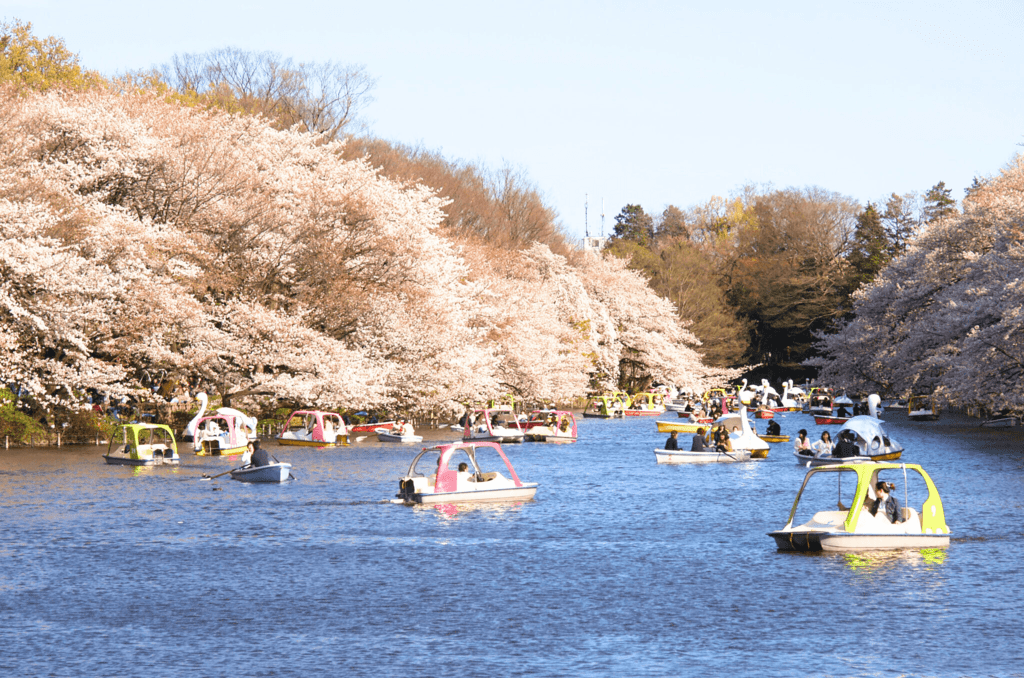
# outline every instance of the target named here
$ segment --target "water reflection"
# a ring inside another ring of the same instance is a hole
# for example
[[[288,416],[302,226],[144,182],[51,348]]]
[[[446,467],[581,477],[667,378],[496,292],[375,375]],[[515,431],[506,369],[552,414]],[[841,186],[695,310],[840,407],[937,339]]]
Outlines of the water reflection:
[[[435,511],[440,516],[446,518],[456,518],[460,515],[473,513],[500,516],[508,515],[518,512],[525,502],[521,501],[509,501],[505,502],[481,502],[452,504],[412,505],[415,510]]]
[[[846,566],[852,571],[864,574],[882,572],[898,566],[911,565],[941,566],[948,556],[946,549],[936,548],[925,549],[885,551],[870,551],[846,553],[842,554]]]

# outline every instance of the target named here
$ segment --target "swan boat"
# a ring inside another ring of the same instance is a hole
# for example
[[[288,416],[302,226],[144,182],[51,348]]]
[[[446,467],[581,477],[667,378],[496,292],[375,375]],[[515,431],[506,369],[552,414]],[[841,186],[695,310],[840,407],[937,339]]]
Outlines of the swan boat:
[[[913,464],[867,463],[863,464],[841,464],[812,469],[806,475],[789,514],[788,521],[782,529],[768,533],[781,551],[851,551],[881,549],[941,548],[950,545],[950,531],[945,522],[942,502],[932,480],[920,465]],[[875,488],[880,476],[902,480],[906,489],[908,474],[917,474],[923,481],[928,493],[920,508],[905,506],[900,509],[901,521],[890,523],[882,511],[874,516],[868,508],[877,497]],[[809,495],[821,498],[837,499],[836,510],[830,510],[829,504],[812,506],[808,510],[814,511],[809,520],[799,525],[793,524],[805,492],[809,488]]]
[[[400,479],[397,497],[407,503],[427,504],[478,501],[527,500],[534,497],[539,483],[522,483],[499,444],[491,442],[470,443],[452,443],[424,449],[414,458],[406,475]],[[483,471],[480,465],[481,453],[491,456],[496,453],[504,463],[508,473],[508,478],[499,471]],[[426,455],[434,472],[430,476],[420,471],[417,466]],[[459,459],[465,459],[465,471],[457,471]],[[437,457],[436,466],[431,462],[435,453]],[[453,463],[457,464],[456,468],[451,467]]]
[[[729,435],[733,455],[739,451],[748,451],[751,458],[758,459],[766,458],[770,448],[769,444],[757,436],[752,427],[748,418],[746,405],[740,404],[740,410],[724,414],[714,421],[712,427],[724,426]]]
[[[498,408],[490,409],[486,408],[474,410],[466,416],[463,434],[463,440],[467,442],[488,442],[509,443],[524,442],[525,434],[515,414],[509,406],[503,406]]]
[[[233,456],[253,451],[254,444],[247,434],[247,430],[237,416],[223,414],[215,414],[198,419],[193,438],[193,448],[197,456]]]
[[[212,413],[238,419],[240,426],[249,440],[254,441],[258,439],[257,429],[258,421],[256,417],[251,417],[234,408],[220,407]],[[208,398],[206,392],[199,392],[196,397],[200,404],[200,409],[193,419],[187,424],[183,434],[183,440],[194,440],[195,432],[198,422],[207,416]]]
[[[868,398],[869,415],[858,415],[847,420],[835,437],[838,442],[849,430],[854,436],[854,440],[859,452],[858,457],[836,457],[831,454],[816,456],[794,452],[798,462],[817,466],[840,463],[856,464],[866,461],[879,462],[896,460],[902,455],[903,449],[899,443],[888,436],[882,421],[877,415],[881,400],[877,394],[871,394]]]
[[[702,452],[657,449],[653,450],[658,464],[663,464],[726,462],[735,462],[748,461],[752,458],[749,450],[736,450],[729,452],[717,452],[713,447]]]
[[[278,444],[290,446],[303,446],[325,448],[348,444],[348,429],[340,415],[332,412],[296,410],[292,412],[284,423],[275,439]]]
[[[129,424],[121,426],[119,431],[111,437],[107,453],[103,457],[107,464],[137,466],[178,465],[180,461],[173,432],[168,426],[157,424]]]
[[[523,423],[524,433],[526,440],[541,442],[576,442],[578,438],[577,425],[574,414],[570,411],[556,410],[534,410],[528,420]]]

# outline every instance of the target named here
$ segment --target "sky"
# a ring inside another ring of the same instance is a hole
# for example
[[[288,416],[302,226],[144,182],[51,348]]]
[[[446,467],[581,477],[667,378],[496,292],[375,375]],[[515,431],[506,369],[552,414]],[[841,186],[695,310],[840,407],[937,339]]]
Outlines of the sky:
[[[817,186],[866,202],[884,200],[890,193],[922,192],[942,180],[958,200],[975,176],[992,176],[1024,146],[1024,1],[1012,1],[682,2],[563,2],[552,0],[496,3],[477,0],[235,2],[184,0],[169,3],[111,0],[0,0],[0,19],[30,21],[36,35],[59,35],[85,66],[107,75],[164,64],[174,55],[227,47],[276,52],[297,62],[328,61],[362,65],[378,81],[364,114],[369,134],[497,169],[506,164],[523,171],[558,215],[567,234],[584,236],[584,202],[589,201],[589,233],[600,234],[603,202],[607,235],[623,205],[638,204],[654,215],[671,204],[684,208],[735,192],[751,183],[779,188]]]

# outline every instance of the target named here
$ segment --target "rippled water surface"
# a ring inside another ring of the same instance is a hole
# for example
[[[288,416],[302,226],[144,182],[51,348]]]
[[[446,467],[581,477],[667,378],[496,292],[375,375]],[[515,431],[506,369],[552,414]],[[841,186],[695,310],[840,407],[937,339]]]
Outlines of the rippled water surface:
[[[776,444],[765,462],[659,467],[651,451],[665,440],[651,420],[580,420],[580,442],[574,445],[521,444],[504,446],[521,479],[542,483],[534,502],[458,507],[457,513],[388,503],[418,447],[366,443],[330,451],[265,446],[293,466],[298,482],[267,486],[198,478],[231,468],[230,460],[184,456],[180,469],[108,467],[95,447],[0,451],[0,676],[460,676],[892,675],[1024,675],[1024,636],[1020,620],[1024,594],[1024,451],[1019,433],[978,429],[976,420],[945,413],[940,422],[908,422],[902,412],[886,414],[890,434],[905,446],[904,461],[922,463],[940,490],[954,541],[946,551],[808,555],[778,553],[766,533],[783,525],[805,471],[793,461],[790,444]],[[806,414],[790,414],[780,419],[786,434],[805,426],[815,440],[821,431]]]

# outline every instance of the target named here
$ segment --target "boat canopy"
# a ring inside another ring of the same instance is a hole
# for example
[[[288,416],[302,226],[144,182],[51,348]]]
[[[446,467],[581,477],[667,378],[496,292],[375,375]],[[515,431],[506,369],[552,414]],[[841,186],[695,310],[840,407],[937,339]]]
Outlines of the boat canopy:
[[[839,503],[841,510],[848,510],[844,523],[847,533],[854,533],[864,506],[876,498],[875,489],[879,472],[891,469],[902,471],[905,475],[909,472],[917,473],[924,481],[928,494],[922,506],[921,517],[922,532],[926,534],[949,534],[949,529],[945,522],[942,503],[934,483],[919,464],[873,463],[827,465],[814,468],[807,473],[791,509],[785,529],[791,528],[800,500],[810,480],[819,474],[833,474],[840,486],[844,477],[856,476],[856,485],[850,506]]]
[[[452,443],[429,448],[423,448],[412,461],[407,476],[412,477],[425,474],[416,472],[416,468],[420,460],[426,455],[433,453],[439,454],[436,469],[435,493],[454,492],[457,486],[457,469],[449,469],[449,463],[457,453],[464,452],[468,457],[475,473],[484,474],[478,463],[478,456],[481,451],[492,450],[496,452],[505,464],[516,488],[524,486],[498,443],[488,442],[477,442],[475,443]]]

